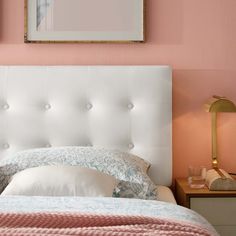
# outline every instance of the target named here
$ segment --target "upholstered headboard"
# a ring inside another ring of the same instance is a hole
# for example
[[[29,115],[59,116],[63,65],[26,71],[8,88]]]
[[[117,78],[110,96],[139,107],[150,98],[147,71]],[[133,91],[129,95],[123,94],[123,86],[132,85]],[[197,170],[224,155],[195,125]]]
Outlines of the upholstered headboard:
[[[151,163],[150,176],[157,184],[170,185],[172,177],[172,83],[171,68],[167,66],[0,66],[0,157],[20,150],[38,147],[63,146],[70,145],[108,147],[117,148],[137,154]]]

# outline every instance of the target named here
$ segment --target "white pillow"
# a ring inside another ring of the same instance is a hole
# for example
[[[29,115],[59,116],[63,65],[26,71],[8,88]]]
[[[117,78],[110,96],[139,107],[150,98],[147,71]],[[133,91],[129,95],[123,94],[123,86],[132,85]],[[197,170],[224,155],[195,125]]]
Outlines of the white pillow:
[[[113,191],[117,184],[117,180],[113,177],[95,170],[90,169],[77,166],[66,166],[60,165],[58,166],[43,166],[26,169],[18,173],[13,176],[11,181],[2,193],[1,195],[16,195],[39,196],[77,196],[100,197],[112,197]]]

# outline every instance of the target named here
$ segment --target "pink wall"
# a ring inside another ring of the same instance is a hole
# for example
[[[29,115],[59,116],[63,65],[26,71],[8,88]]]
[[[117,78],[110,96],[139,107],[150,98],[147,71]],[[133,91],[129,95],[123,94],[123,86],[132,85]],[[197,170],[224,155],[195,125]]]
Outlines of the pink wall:
[[[173,66],[173,143],[174,165],[174,177],[187,176],[187,168],[189,164],[202,164],[210,166],[211,147],[210,136],[210,115],[204,112],[202,105],[207,98],[213,94],[224,95],[236,101],[236,0],[147,0],[147,42],[143,44],[128,44],[124,45],[114,44],[101,44],[39,45],[23,44],[23,0],[0,0],[0,64],[102,64],[169,64]],[[221,166],[227,170],[236,172],[236,114],[221,114],[219,118],[219,151]]]

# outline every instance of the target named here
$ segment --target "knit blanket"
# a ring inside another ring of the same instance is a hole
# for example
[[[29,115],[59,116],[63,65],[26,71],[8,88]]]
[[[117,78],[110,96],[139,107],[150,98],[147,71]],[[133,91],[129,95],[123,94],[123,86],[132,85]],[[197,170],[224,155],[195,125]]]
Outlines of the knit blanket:
[[[192,224],[181,221],[169,220],[158,217],[114,215],[89,214],[69,213],[57,213],[0,213],[0,235],[3,236],[40,236],[67,236],[72,235],[89,236],[93,235],[98,236],[123,236],[168,235],[179,236],[177,235],[192,236],[211,236],[215,235],[214,233],[197,225]]]

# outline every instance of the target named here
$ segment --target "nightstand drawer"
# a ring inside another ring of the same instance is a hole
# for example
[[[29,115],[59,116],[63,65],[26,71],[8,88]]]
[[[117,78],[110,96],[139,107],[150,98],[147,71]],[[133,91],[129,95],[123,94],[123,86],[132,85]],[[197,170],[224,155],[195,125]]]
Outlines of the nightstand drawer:
[[[225,197],[217,198],[218,197],[210,198],[197,198],[194,197],[190,198],[190,208],[194,210],[203,216],[212,224],[216,226],[236,226],[236,198]]]
[[[236,234],[236,226],[214,226],[218,233],[222,236],[235,236]]]

